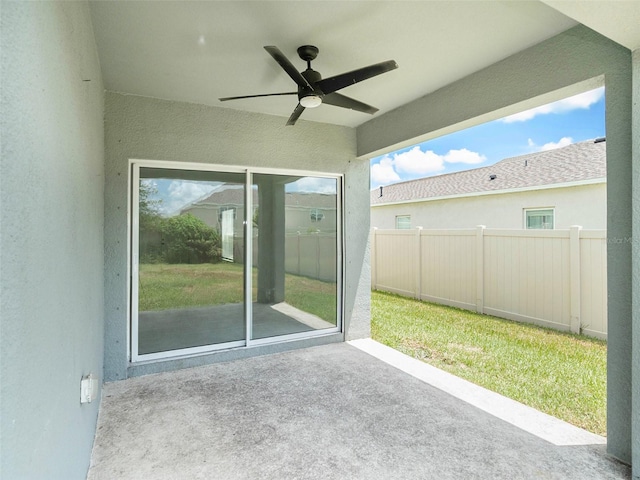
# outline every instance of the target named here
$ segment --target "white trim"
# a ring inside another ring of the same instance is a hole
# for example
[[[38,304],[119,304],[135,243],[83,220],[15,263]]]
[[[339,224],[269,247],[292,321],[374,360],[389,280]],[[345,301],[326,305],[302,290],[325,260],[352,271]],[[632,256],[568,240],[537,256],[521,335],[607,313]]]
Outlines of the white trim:
[[[244,233],[244,261],[243,270],[244,268],[245,307],[244,311],[245,315],[245,346],[250,347],[253,342],[252,338],[253,332],[253,301],[252,297],[253,283],[252,266],[253,268],[253,196],[252,192],[253,184],[253,174],[251,170],[247,170],[245,178],[245,194]]]
[[[340,329],[337,327],[331,328],[317,330],[313,330],[296,333],[282,335],[278,336],[266,337],[251,340],[251,347],[273,344],[277,344],[291,341],[300,340],[311,338],[314,338],[331,334],[340,333]]]
[[[179,358],[186,358],[190,357],[222,350],[228,350],[234,348],[245,347],[245,343],[244,340],[210,344],[201,346],[165,351],[140,355],[138,356],[139,360],[132,362],[137,365],[145,362],[152,363],[163,360],[175,360]]]
[[[138,318],[139,318],[139,259],[139,194],[140,168],[137,164],[132,164],[131,179],[132,190],[131,191],[131,216],[130,223],[131,227],[130,248],[130,261],[128,262],[131,272],[130,278],[131,278],[130,290],[127,292],[130,298],[131,334],[131,361],[137,361],[140,357],[138,352],[139,340],[138,334],[139,328]]]
[[[443,200],[481,196],[506,194],[542,190],[565,188],[601,184],[606,184],[606,177],[574,182],[569,182],[536,186],[524,187],[491,191],[484,191],[434,197],[399,201],[393,202],[379,203],[370,205],[371,208],[405,204],[410,204]]]
[[[336,181],[336,237],[336,287],[337,291],[336,306],[336,331],[345,333],[344,328],[344,277],[346,269],[345,263],[344,252],[346,236],[342,233],[346,231],[344,227],[345,216],[343,215],[344,207],[344,176],[340,176]]]
[[[130,159],[130,162],[142,167],[161,169],[204,171],[208,171],[230,173],[246,173],[247,168],[226,165],[190,162],[184,162],[161,160],[137,159]]]
[[[132,278],[133,272],[131,267],[132,263],[132,253],[133,245],[137,245],[133,238],[133,222],[134,196],[136,201],[136,210],[138,201],[138,188],[135,189],[135,195],[133,190],[134,178],[139,174],[134,172],[134,167],[133,162],[129,160],[127,175],[128,188],[127,195],[127,253],[126,304],[127,326],[127,360],[131,363],[133,356],[133,340],[132,336],[133,328],[133,320],[132,309],[134,308],[132,303],[133,293],[133,283]],[[137,293],[136,295],[136,311],[137,309]],[[137,348],[137,336],[136,338],[136,350]],[[137,289],[137,281],[136,283],[136,291]]]
[[[238,166],[223,164],[172,161],[168,160],[140,159],[129,159],[130,163],[134,163],[144,167],[169,169],[184,170],[213,171],[232,173],[245,173],[249,171],[252,173],[261,173],[273,175],[292,176],[300,177],[311,176],[325,178],[339,178],[344,176],[340,173],[307,170],[303,170],[276,168],[254,167]]]

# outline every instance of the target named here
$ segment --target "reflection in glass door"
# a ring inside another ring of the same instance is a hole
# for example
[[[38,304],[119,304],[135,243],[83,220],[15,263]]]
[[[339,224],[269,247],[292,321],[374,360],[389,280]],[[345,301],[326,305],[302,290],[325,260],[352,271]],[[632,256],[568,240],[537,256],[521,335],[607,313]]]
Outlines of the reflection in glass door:
[[[238,170],[234,172],[183,169],[179,164],[171,164],[171,169],[159,162],[133,163],[131,331],[133,361],[148,360],[297,338],[341,331],[341,183],[339,177],[286,175]]]
[[[263,174],[253,174],[253,187],[257,194],[259,204],[254,225],[254,266],[257,270],[257,284],[253,302],[252,340],[335,328],[338,324],[338,283],[337,266],[339,262],[338,237],[339,228],[338,213],[338,182],[336,178],[304,177]]]
[[[224,343],[243,342],[245,338],[243,242],[243,229],[245,190],[245,174],[177,170],[150,168],[139,168],[137,204],[138,234],[137,271],[134,267],[134,285],[137,289],[134,317],[137,321],[137,355],[145,355]]]

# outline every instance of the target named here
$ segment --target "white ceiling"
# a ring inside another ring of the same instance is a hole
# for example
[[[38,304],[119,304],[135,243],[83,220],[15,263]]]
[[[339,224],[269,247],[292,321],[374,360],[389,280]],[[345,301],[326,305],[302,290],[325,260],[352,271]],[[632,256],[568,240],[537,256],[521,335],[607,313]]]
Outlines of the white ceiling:
[[[633,51],[640,48],[640,1],[636,0],[597,0],[593,1],[565,0],[542,0],[557,10]]]
[[[236,1],[169,2],[91,1],[91,11],[105,86],[107,90],[283,116],[283,125],[297,103],[296,96],[259,98],[220,103],[218,97],[294,91],[297,87],[264,49],[263,45],[276,45],[301,72],[306,67],[295,51],[298,46],[308,44],[316,45],[321,52],[311,66],[327,77],[389,59],[397,60],[398,69],[343,89],[339,92],[379,108],[378,115],[411,101],[574,26],[576,22],[546,4],[536,1],[476,1],[472,2],[432,1]],[[300,119],[351,126],[356,126],[370,119],[369,115],[329,105],[322,105],[315,109],[307,109]]]

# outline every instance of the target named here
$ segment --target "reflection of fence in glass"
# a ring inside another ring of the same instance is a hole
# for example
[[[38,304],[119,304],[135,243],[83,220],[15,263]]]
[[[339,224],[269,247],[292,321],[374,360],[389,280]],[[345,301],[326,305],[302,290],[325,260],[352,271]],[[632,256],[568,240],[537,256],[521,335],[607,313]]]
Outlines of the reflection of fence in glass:
[[[336,251],[337,240],[336,233],[286,233],[285,238],[285,273],[302,276],[327,282],[336,283],[337,276]],[[243,263],[244,255],[244,242],[242,237],[236,236],[233,240],[233,256],[234,262]],[[253,263],[257,264],[258,246],[258,239],[254,236],[253,243]]]
[[[315,233],[307,234],[295,233],[285,235],[285,272],[329,282],[336,282],[336,233]]]

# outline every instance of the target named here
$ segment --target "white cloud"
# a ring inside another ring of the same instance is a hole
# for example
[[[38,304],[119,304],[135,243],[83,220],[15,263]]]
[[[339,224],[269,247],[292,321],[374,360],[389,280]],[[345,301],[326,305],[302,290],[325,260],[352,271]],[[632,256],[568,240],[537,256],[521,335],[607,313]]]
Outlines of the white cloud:
[[[588,109],[592,105],[598,102],[604,95],[604,88],[600,88],[570,97],[548,104],[505,117],[501,121],[505,123],[522,122],[529,120],[538,115],[565,113],[577,109]]]
[[[465,149],[451,150],[446,155],[439,155],[430,150],[422,151],[418,145],[409,150],[392,156],[386,155],[380,159],[379,163],[371,165],[371,184],[373,188],[402,180],[406,180],[423,177],[444,171],[447,163],[479,164],[487,160],[485,156]]]
[[[563,137],[557,142],[550,142],[545,144],[537,150],[542,151],[546,151],[567,146],[573,143],[573,139],[570,137]]]
[[[460,150],[450,150],[443,158],[445,162],[450,163],[478,164],[486,161],[486,157],[476,152],[469,151],[468,149],[462,149]]]
[[[531,152],[535,152],[546,151],[567,146],[575,142],[572,137],[562,137],[559,141],[555,142],[550,142],[545,144],[541,146],[536,144],[530,137],[528,140],[528,146]]]
[[[419,146],[415,146],[411,150],[398,154],[393,154],[393,164],[398,172],[414,175],[425,175],[441,171],[445,168],[443,156],[438,155],[431,151],[422,151]]]
[[[140,179],[140,183],[145,186],[153,189],[157,189],[158,185],[156,180],[148,178],[142,178],[144,179]]]
[[[202,182],[195,182],[180,180],[172,180],[168,187],[168,197],[163,200],[162,211],[167,214],[172,214],[190,203],[206,195],[214,190],[220,184],[214,184]]]
[[[373,186],[384,185],[395,182],[400,181],[400,178],[394,169],[393,160],[387,156],[385,156],[380,161],[380,162],[371,166],[371,182]]]
[[[309,192],[313,193],[336,194],[336,180],[331,178],[309,177],[304,177],[286,186],[286,192]]]

